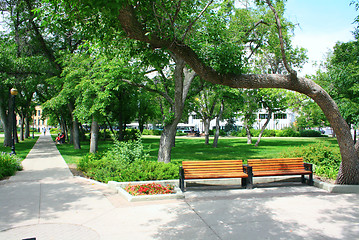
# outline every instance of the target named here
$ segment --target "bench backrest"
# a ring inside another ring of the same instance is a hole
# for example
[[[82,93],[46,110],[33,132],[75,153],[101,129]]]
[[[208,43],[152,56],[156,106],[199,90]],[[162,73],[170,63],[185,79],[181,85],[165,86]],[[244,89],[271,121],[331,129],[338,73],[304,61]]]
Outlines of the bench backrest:
[[[266,171],[274,171],[295,170],[304,170],[303,158],[276,158],[274,159],[248,159],[248,165],[252,167],[252,171],[255,172]]]
[[[213,160],[209,161],[183,161],[182,164],[183,169],[185,174],[196,174],[196,173],[205,175],[206,173],[211,174],[219,173],[218,174],[224,173],[229,174],[232,172],[234,173],[243,172],[243,164],[242,160]]]

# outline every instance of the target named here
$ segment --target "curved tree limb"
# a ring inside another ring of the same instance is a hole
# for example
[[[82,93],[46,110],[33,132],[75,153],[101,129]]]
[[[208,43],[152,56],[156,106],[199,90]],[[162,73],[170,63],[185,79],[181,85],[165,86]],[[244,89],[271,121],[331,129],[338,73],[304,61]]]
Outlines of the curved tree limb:
[[[180,57],[202,78],[212,83],[216,84],[225,85],[234,88],[249,88],[253,89],[264,88],[279,88],[291,90],[307,95],[315,101],[320,107],[329,121],[336,134],[338,143],[341,151],[342,161],[337,180],[337,184],[359,184],[359,161],[357,153],[354,147],[354,143],[348,125],[341,115],[338,107],[334,101],[326,91],[313,81],[309,79],[301,77],[297,77],[295,72],[289,75],[267,74],[225,74],[216,72],[212,67],[206,65],[190,47],[182,43],[173,42],[162,38],[154,33],[152,33],[150,38],[146,35],[145,28],[136,17],[135,10],[129,5],[125,5],[120,9],[118,18],[123,29],[127,33],[128,37],[134,39],[148,43],[155,47],[167,49]]]
[[[266,2],[267,4],[274,14],[276,22],[278,29],[278,33],[280,42],[282,58],[284,65],[288,72],[294,77],[298,76],[297,75],[297,72],[291,68],[291,67],[288,63],[285,53],[283,36],[282,32],[282,28],[280,20],[276,10],[275,9],[272,5],[270,0],[266,0]]]

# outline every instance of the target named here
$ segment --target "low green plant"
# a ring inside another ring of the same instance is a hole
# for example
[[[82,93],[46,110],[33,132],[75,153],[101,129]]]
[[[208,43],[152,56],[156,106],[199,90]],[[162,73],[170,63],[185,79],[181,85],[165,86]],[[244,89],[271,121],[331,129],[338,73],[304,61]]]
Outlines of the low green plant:
[[[276,136],[279,137],[298,137],[300,136],[299,132],[295,130],[295,129],[291,127],[288,127],[281,130],[278,130]]]
[[[10,155],[6,153],[0,153],[0,179],[14,175],[16,172],[22,170],[21,161],[22,160],[15,156],[17,155]]]
[[[310,129],[308,130],[303,130],[299,132],[301,137],[320,137],[322,136],[321,132],[314,130],[310,130]]]
[[[162,130],[155,129],[155,130],[144,129],[142,133],[142,135],[151,135],[160,136],[162,134]]]
[[[314,171],[316,175],[332,179],[336,179],[339,168],[341,161],[341,156],[338,148],[331,147],[330,145],[324,142],[319,142],[305,146],[292,148],[285,151],[281,153],[281,157],[303,157],[304,161],[314,164]]]
[[[147,160],[148,155],[143,146],[141,139],[134,141],[124,142],[114,141],[114,144],[112,148],[103,154],[88,154],[79,160],[78,168],[82,171],[89,177],[102,182],[115,181],[123,182],[132,181],[154,180],[173,179],[178,178],[178,165],[170,163],[166,164]]]

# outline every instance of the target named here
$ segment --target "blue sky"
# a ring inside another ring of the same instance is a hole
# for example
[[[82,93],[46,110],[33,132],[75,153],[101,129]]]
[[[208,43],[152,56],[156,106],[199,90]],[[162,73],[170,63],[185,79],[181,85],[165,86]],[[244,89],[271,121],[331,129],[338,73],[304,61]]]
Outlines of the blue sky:
[[[293,45],[306,48],[308,51],[309,62],[305,65],[303,69],[299,74],[303,76],[306,74],[314,74],[317,67],[313,66],[314,61],[320,62],[325,59],[325,56],[328,51],[333,48],[336,42],[346,42],[354,39],[351,32],[354,30],[355,26],[353,22],[356,16],[359,15],[359,12],[356,12],[355,7],[349,5],[352,0],[288,0],[286,6],[286,15],[292,23],[297,23],[299,24],[294,33]]]

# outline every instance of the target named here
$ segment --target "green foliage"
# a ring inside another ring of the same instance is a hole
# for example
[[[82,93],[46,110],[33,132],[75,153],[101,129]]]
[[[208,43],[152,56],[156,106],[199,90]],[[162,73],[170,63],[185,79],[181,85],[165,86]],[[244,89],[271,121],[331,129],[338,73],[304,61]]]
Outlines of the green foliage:
[[[158,129],[154,130],[144,129],[142,134],[145,135],[151,135],[160,136],[162,134],[162,130],[156,130]]]
[[[17,157],[14,155],[10,156],[9,154],[5,153],[0,153],[0,180],[6,177],[14,175],[16,172],[22,170],[21,163],[20,165],[21,160]]]
[[[341,158],[340,153],[338,148],[334,148],[327,144],[323,142],[317,142],[317,143],[305,146],[292,148],[285,151],[281,153],[281,157],[303,157],[304,161],[314,164],[314,171],[316,175],[332,179],[336,179],[339,168],[341,162]]]
[[[298,137],[300,136],[299,132],[295,131],[295,129],[291,127],[289,127],[278,131],[276,135],[278,137]]]
[[[288,127],[281,130],[267,130],[269,129],[264,130],[263,135],[261,136],[266,137],[320,137],[324,136],[318,131],[314,130],[303,130],[299,132],[297,131],[292,127]],[[244,137],[246,137],[246,131],[247,130],[243,129],[239,131],[235,131],[231,132],[231,136]],[[258,137],[261,130],[257,129],[250,129],[250,131],[253,137]]]
[[[174,179],[178,178],[178,166],[171,163],[166,164],[147,160],[148,155],[144,149],[141,140],[129,142],[121,142],[115,141],[114,145],[112,149],[102,154],[88,154],[80,160],[78,166],[79,170],[83,171],[87,176],[99,181],[105,182],[112,181],[130,181],[153,180]]]
[[[303,137],[321,137],[322,135],[319,131],[313,130],[304,130],[300,131],[300,136]]]

